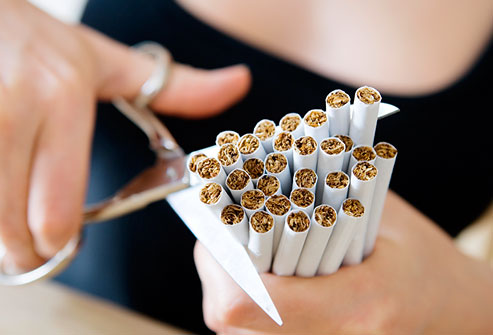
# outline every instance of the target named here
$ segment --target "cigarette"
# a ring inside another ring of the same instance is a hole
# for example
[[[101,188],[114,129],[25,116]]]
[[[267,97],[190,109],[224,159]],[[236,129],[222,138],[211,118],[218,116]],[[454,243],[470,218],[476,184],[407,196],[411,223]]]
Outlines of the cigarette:
[[[220,218],[222,222],[233,237],[238,240],[241,244],[245,246],[248,244],[249,236],[248,221],[243,209],[240,205],[232,204],[223,208]]]
[[[333,137],[339,138],[345,145],[345,151],[344,156],[343,165],[341,170],[347,172],[352,150],[354,144],[352,140],[349,136],[343,135],[336,135]]]
[[[329,136],[329,123],[327,115],[323,110],[319,109],[313,109],[308,112],[303,118],[304,124],[304,132],[305,136],[311,136],[318,143]]]
[[[316,169],[317,173],[321,178],[325,177],[328,172],[338,171],[342,169],[343,161],[344,163],[345,144],[339,139],[335,137],[331,137],[323,140],[320,145],[318,156],[317,168]],[[324,183],[320,182],[317,186],[316,195],[316,204],[321,204],[323,196],[324,190]]]
[[[236,145],[229,143],[231,144],[225,144],[221,146],[219,151],[217,157],[226,173],[228,174],[235,169],[242,167],[243,162],[240,154],[238,149],[237,149]]]
[[[199,194],[200,201],[215,215],[219,218],[224,207],[233,203],[228,195],[220,184],[214,182],[208,183],[203,186],[200,191]]]
[[[229,130],[225,130],[227,131],[223,131],[216,136],[216,140],[215,142],[218,147],[220,147],[224,145],[225,144],[237,144],[240,138],[239,134],[237,132]]]
[[[360,223],[364,215],[365,209],[361,202],[356,199],[346,199],[338,213],[337,220],[322,257],[319,268],[317,272],[318,275],[326,275],[334,273],[339,269],[351,241],[353,239],[356,228]]]
[[[265,119],[260,121],[256,124],[254,130],[254,134],[260,139],[266,153],[270,153],[273,152],[272,140],[275,134],[276,130],[276,126],[274,122],[270,120]]]
[[[249,175],[246,171],[239,169],[234,169],[228,176],[226,180],[226,185],[230,192],[233,198],[236,203],[240,203],[241,199],[241,195],[246,191],[254,189],[254,186]]]
[[[211,182],[219,183],[223,187],[225,186],[226,174],[222,168],[220,162],[215,158],[206,158],[200,160],[197,164],[197,173],[199,177],[202,181],[206,183]]]
[[[262,175],[258,180],[257,185],[258,189],[262,191],[266,197],[269,197],[274,195],[278,195],[282,193],[281,186],[281,184],[279,180],[276,176],[272,175]]]
[[[261,143],[260,139],[256,136],[252,134],[244,134],[240,139],[237,145],[240,152],[244,161],[245,161],[251,158],[256,158],[264,160],[266,153]]]
[[[296,171],[293,177],[293,190],[299,188],[305,188],[312,192],[313,193],[315,193],[317,184],[318,177],[314,170],[306,168],[303,168]]]
[[[273,142],[273,146],[274,152],[279,152],[285,155],[288,161],[290,171],[293,171],[293,147],[295,139],[291,133],[287,132],[281,132],[274,137]]]
[[[374,165],[365,161],[356,164],[352,170],[351,177],[351,184],[349,188],[349,197],[354,198],[359,200],[366,210],[364,215],[358,225],[343,261],[344,265],[355,265],[362,262],[368,222],[371,212],[372,201],[376,183],[378,171]]]
[[[294,275],[296,268],[310,225],[310,220],[308,215],[304,211],[296,210],[290,212],[287,216],[278,249],[275,255],[272,270],[276,275],[285,276],[290,276]]]
[[[296,139],[304,135],[304,128],[302,125],[302,119],[300,115],[296,113],[291,113],[287,114],[281,119],[279,124],[282,131],[286,132],[290,132],[293,136],[295,140]]]
[[[325,178],[323,198],[322,203],[327,204],[334,208],[338,212],[343,202],[347,197],[350,182],[347,174],[341,171],[335,171],[327,174]]]
[[[269,197],[265,203],[266,211],[271,214],[274,219],[274,227],[273,250],[274,256],[277,250],[282,233],[284,226],[286,217],[288,213],[291,209],[291,203],[289,199],[284,195],[276,195]]]
[[[317,155],[318,145],[316,141],[313,137],[309,136],[303,136],[294,141],[293,162],[293,167],[294,171],[303,168],[307,168],[315,170],[317,166]]]
[[[349,135],[356,145],[367,145],[372,146],[378,117],[378,113],[381,99],[380,93],[375,89],[370,87],[365,86],[358,89],[355,94],[353,115],[352,116],[350,124]]]
[[[258,179],[264,174],[264,164],[263,160],[256,158],[250,158],[243,163],[243,170],[245,170],[250,176],[253,182],[254,186],[257,186]]]
[[[286,156],[280,153],[271,153],[267,155],[264,165],[266,173],[272,175],[276,176],[279,180],[281,184],[281,189],[283,194],[287,195],[291,189],[291,174],[290,170]]]
[[[374,164],[376,157],[376,153],[372,146],[367,146],[363,145],[359,145],[355,147],[354,147],[352,152],[351,155],[349,167],[352,169],[357,162],[361,162],[366,161],[372,164]]]
[[[335,225],[337,217],[336,211],[331,206],[325,205],[319,205],[314,211],[311,222],[311,226],[304,244],[296,270],[296,275],[302,277],[313,277],[316,273],[328,241]]]
[[[337,89],[329,93],[326,98],[326,112],[328,116],[329,120],[329,132],[331,136],[338,134],[347,135],[349,134],[350,114],[350,98],[348,94],[341,90]]]
[[[255,189],[246,191],[242,194],[240,203],[249,219],[256,211],[263,210],[265,206],[265,196],[262,191]]]
[[[292,191],[290,197],[292,204],[293,210],[302,210],[306,212],[308,216],[311,216],[313,213],[315,198],[314,193],[307,189],[303,188],[299,188]]]
[[[258,211],[253,214],[250,219],[250,235],[248,243],[248,250],[250,257],[258,272],[261,273],[268,272],[270,269],[272,261],[273,240],[274,232],[274,219],[270,214],[264,211]]]
[[[364,251],[364,256],[367,257],[372,252],[377,236],[385,201],[397,155],[397,150],[392,144],[381,142],[374,146],[377,156],[375,163],[375,166],[378,170],[378,177],[376,181],[375,189],[370,213],[372,213],[368,220]]]
[[[208,157],[204,154],[200,152],[189,156],[187,164],[187,167],[190,173],[192,174],[196,174],[197,170],[197,166],[200,161],[207,158]]]

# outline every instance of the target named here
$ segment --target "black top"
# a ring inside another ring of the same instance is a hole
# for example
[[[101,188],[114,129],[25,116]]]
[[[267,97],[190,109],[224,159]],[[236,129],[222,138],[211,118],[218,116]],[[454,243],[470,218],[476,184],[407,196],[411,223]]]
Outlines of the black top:
[[[469,74],[457,83],[436,94],[412,98],[404,98],[383,94],[383,101],[398,106],[402,112],[379,122],[374,143],[383,140],[394,144],[400,152],[390,187],[431,218],[453,236],[479,215],[491,201],[493,181],[488,155],[492,143],[489,134],[491,123],[486,122],[486,110],[482,105],[489,95],[487,80],[491,73],[491,45]],[[118,40],[131,45],[144,40],[156,41],[168,47],[177,61],[203,68],[214,68],[240,63],[246,63],[252,71],[253,85],[245,99],[219,116],[206,120],[194,121],[162,117],[164,121],[183,148],[188,152],[213,144],[216,134],[235,123],[237,133],[251,132],[257,121],[265,117],[277,121],[288,112],[306,113],[311,108],[325,108],[324,99],[328,92],[339,87],[352,95],[357,89],[325,78],[239,42],[202,23],[171,1],[93,0],[88,3],[83,22]],[[164,201],[135,214],[87,229],[86,246],[71,267],[60,277],[62,281],[118,302],[168,322],[203,333],[205,329],[202,323],[200,285],[192,260],[193,236]],[[147,140],[129,121],[108,105],[101,105],[97,122],[93,155],[89,201],[95,201],[110,194],[153,161],[153,154],[147,150]],[[242,122],[234,122],[241,115]]]

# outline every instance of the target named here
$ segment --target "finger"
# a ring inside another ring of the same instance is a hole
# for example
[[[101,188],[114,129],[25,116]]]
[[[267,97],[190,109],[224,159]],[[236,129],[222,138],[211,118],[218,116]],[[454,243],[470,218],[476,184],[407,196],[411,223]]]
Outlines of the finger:
[[[166,114],[193,118],[211,116],[229,107],[245,95],[250,87],[251,80],[250,73],[247,67],[243,65],[233,66],[215,70],[203,70],[180,64],[175,62],[171,69],[169,80],[164,90],[156,96],[151,106],[155,109]],[[99,76],[98,85],[100,98],[108,100],[117,96],[121,96],[131,99],[135,97],[153,69],[154,63],[150,58],[130,48],[108,38],[86,27],[80,27],[79,31],[88,42],[95,55],[97,67],[96,72]]]

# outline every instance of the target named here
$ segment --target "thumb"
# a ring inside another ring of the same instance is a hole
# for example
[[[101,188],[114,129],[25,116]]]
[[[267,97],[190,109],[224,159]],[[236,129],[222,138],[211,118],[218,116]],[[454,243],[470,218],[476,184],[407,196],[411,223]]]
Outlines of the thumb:
[[[244,65],[239,65],[213,70],[204,70],[174,62],[170,70],[170,74],[166,86],[154,99],[151,106],[154,110],[163,114],[191,118],[200,118],[214,115],[229,107],[246,95],[251,83],[251,77],[249,69]],[[139,92],[142,85],[152,73],[155,64],[151,58],[111,39],[87,27],[79,26],[79,30],[84,38],[88,43],[95,57],[97,81],[97,94],[100,99],[107,100],[120,96],[129,99],[135,98]]]

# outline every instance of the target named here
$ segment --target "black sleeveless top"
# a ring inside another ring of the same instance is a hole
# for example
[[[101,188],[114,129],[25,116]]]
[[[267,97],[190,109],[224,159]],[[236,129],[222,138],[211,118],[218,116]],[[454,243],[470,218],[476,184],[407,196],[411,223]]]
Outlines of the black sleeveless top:
[[[402,112],[378,122],[375,143],[382,140],[394,144],[399,152],[391,184],[391,188],[432,219],[453,236],[479,216],[492,199],[493,175],[491,167],[491,123],[485,120],[490,111],[484,102],[491,92],[487,81],[491,76],[491,44],[473,69],[460,81],[438,93],[421,97],[405,98],[383,94],[383,100],[399,107]],[[278,121],[287,112],[305,113],[311,108],[324,108],[324,97],[333,89],[340,88],[352,95],[356,89],[320,76],[237,41],[197,20],[172,1],[158,0],[90,0],[83,18],[84,23],[130,46],[144,40],[158,41],[170,49],[176,61],[202,68],[213,68],[242,63],[248,64],[252,72],[253,85],[245,99],[219,116],[207,120],[193,121],[166,117],[162,118],[177,140],[187,152],[213,144],[216,134],[234,123],[239,134],[251,132],[256,122],[265,117]],[[195,239],[166,203],[162,201],[132,215],[86,229],[86,245],[71,267],[59,277],[61,281],[112,300],[167,322],[202,333],[207,331],[202,321],[200,284],[193,264],[192,251]],[[107,196],[153,161],[153,155],[147,148],[147,139],[110,105],[100,105],[94,142],[89,201],[94,201]],[[234,122],[241,115],[242,123]]]

